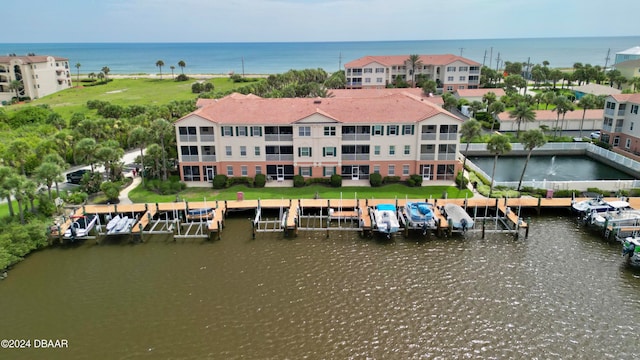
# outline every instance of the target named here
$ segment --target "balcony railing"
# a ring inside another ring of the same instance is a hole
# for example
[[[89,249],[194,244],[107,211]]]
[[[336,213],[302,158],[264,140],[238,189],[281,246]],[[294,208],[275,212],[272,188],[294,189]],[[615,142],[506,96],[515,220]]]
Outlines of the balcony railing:
[[[437,160],[455,160],[456,158],[456,154],[454,153],[446,153],[444,154],[438,154]]]
[[[614,109],[606,108],[605,109],[604,113],[605,115],[609,115],[613,116],[614,114]]]
[[[216,155],[202,155],[202,161],[205,162],[215,162],[216,160]]]
[[[266,160],[269,161],[293,161],[293,154],[267,154],[266,156]]]
[[[435,160],[435,153],[421,153],[420,156],[420,160]]]
[[[469,70],[469,74],[480,74],[480,70]]]
[[[342,140],[344,141],[363,140],[370,140],[370,134],[343,134],[342,136]]]
[[[215,136],[213,135],[200,135],[200,141],[203,142],[214,142],[215,138]]]
[[[181,135],[183,134],[179,135],[179,138],[181,142],[197,142],[197,135]]]
[[[621,132],[623,131],[623,127],[621,126],[616,126],[615,128],[615,132]]]
[[[292,141],[293,139],[293,135],[291,134],[266,134],[265,137],[265,141]]]
[[[619,109],[618,112],[618,116],[624,116],[625,114],[626,109]]]
[[[602,130],[609,132],[611,132],[612,126],[610,125],[603,125]]]
[[[470,80],[469,79],[468,84],[476,85],[480,83],[480,81],[478,80]]]
[[[351,82],[347,85],[354,86],[362,86],[362,82],[359,82],[353,81]]]
[[[421,136],[421,140],[436,140],[436,133],[422,133]]]
[[[197,155],[182,155],[182,162],[198,162],[199,160],[199,156]]]
[[[342,154],[341,160],[369,160],[370,158],[370,154]]]
[[[441,133],[439,139],[442,140],[457,140],[458,136],[458,134],[456,133]]]

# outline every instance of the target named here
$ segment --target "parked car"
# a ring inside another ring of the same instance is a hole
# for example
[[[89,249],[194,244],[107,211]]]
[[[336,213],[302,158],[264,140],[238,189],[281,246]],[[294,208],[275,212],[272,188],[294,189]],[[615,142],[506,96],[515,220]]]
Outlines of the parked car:
[[[74,171],[67,174],[66,177],[68,183],[76,184],[80,184],[81,181],[85,173],[89,173],[91,171],[88,169],[81,169]]]
[[[597,132],[593,132],[590,134],[590,138],[596,140],[600,139],[601,135],[601,132],[599,131],[595,131]]]

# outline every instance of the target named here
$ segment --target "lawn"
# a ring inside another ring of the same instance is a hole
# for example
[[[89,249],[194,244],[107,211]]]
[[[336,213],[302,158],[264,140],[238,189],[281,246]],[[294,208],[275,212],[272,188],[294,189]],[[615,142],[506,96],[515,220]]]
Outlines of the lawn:
[[[173,100],[188,100],[197,98],[197,94],[191,93],[191,85],[198,80],[192,79],[186,81],[178,82],[166,77],[162,80],[142,77],[140,78],[116,78],[102,85],[73,87],[30,102],[8,107],[6,109],[11,110],[27,105],[48,105],[55,111],[65,118],[69,118],[74,113],[86,113],[90,111],[86,106],[87,100],[97,100],[108,101],[115,105],[127,106],[132,105],[164,105]],[[202,80],[213,83],[215,91],[224,91],[241,86],[246,83],[234,83],[227,77]]]
[[[460,190],[453,186],[440,186],[408,187],[402,184],[391,184],[376,188],[366,187],[347,187],[333,188],[320,185],[313,185],[300,188],[280,187],[251,188],[239,185],[224,189],[202,188],[188,188],[177,195],[179,200],[194,201],[235,200],[238,192],[243,192],[244,199],[293,199],[314,198],[317,193],[318,198],[330,199],[349,198],[370,199],[384,199],[407,198],[418,199],[441,198],[446,191],[448,198],[459,198],[472,197],[473,193],[469,190]],[[129,193],[129,198],[135,203],[171,202],[176,200],[176,195],[161,195],[145,190],[140,186]]]

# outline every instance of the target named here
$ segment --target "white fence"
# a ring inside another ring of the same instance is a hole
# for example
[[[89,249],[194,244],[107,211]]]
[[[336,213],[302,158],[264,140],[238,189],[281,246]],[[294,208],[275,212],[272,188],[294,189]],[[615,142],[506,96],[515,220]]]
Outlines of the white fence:
[[[561,190],[576,190],[585,191],[589,188],[596,188],[613,192],[620,190],[635,188],[640,187],[640,180],[597,180],[575,181],[549,181],[543,179],[539,180],[523,181],[522,187],[530,187],[542,189]],[[552,153],[556,155],[562,155],[562,153],[581,151],[585,153],[591,153],[593,156],[605,159],[619,165],[640,173],[640,162],[631,159],[589,143],[574,142],[576,143],[548,143],[541,147],[533,150],[533,154],[538,153]],[[469,146],[469,153],[479,154],[491,156],[487,151],[485,142],[480,144],[476,143]],[[471,169],[491,181],[491,176],[470,161],[465,162]],[[518,182],[511,181],[509,182],[495,182],[493,186],[504,186],[512,188],[517,188]],[[514,143],[512,146],[512,152],[526,152],[521,143]]]

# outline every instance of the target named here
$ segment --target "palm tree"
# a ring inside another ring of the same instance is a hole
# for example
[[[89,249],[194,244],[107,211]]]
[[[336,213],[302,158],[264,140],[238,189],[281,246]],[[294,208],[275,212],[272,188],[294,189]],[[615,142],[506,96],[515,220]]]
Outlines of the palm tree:
[[[488,92],[483,95],[482,100],[486,105],[488,107],[497,100],[497,95],[493,92]]]
[[[22,82],[19,80],[12,80],[9,85],[9,89],[15,91],[16,96],[16,100],[19,100],[20,96],[19,94],[20,90],[22,87]]]
[[[461,138],[465,139],[466,145],[465,152],[463,162],[462,173],[464,174],[466,163],[468,150],[470,143],[474,138],[479,137],[482,133],[482,128],[480,122],[473,118],[471,118],[463,123],[461,127],[460,132]],[[460,186],[462,187],[465,181],[461,181]]]
[[[531,122],[535,120],[536,116],[535,112],[530,108],[528,104],[522,102],[517,104],[515,108],[509,113],[509,118],[515,119],[517,126],[517,132],[516,137],[519,137],[520,133],[520,127],[522,122]]]
[[[20,139],[13,140],[9,145],[7,149],[7,157],[10,163],[17,169],[19,169],[21,174],[26,175],[26,171],[25,166],[29,158],[33,152],[33,148],[25,140],[18,138]]]
[[[48,196],[51,201],[52,197],[51,189],[54,183],[54,182],[63,181],[61,174],[62,170],[56,163],[42,162],[34,171],[35,178],[39,180],[43,184],[47,186]]]
[[[554,131],[554,136],[556,136],[556,132],[558,128],[558,124],[561,114],[562,116],[562,123],[560,127],[560,136],[562,136],[562,132],[564,124],[564,120],[565,116],[568,111],[573,111],[574,109],[573,104],[565,95],[561,95],[555,98],[555,103],[556,107],[554,111],[557,113],[556,128]]]
[[[25,224],[24,210],[23,208],[25,197],[25,189],[27,185],[26,183],[27,179],[26,176],[14,174],[7,179],[7,184],[13,196],[16,200],[18,204],[18,211],[21,223],[21,224]]]
[[[450,111],[454,111],[452,110],[457,107],[458,103],[458,101],[455,96],[450,93],[444,93],[442,97],[444,103],[443,106],[446,110]]]
[[[181,73],[184,74],[184,69],[186,66],[186,65],[185,61],[181,60],[178,63],[178,65],[181,69]]]
[[[94,155],[97,145],[95,139],[91,138],[85,138],[80,140],[76,144],[74,154],[74,159],[76,163],[89,163],[92,173],[94,170],[95,157]]]
[[[580,131],[579,136],[582,137],[583,129],[583,125],[586,113],[587,110],[595,108],[596,100],[597,100],[595,95],[591,94],[586,94],[580,98],[578,105],[583,108],[583,113],[580,125]]]
[[[80,64],[79,62],[75,64],[75,68],[77,69],[77,79],[78,85],[80,84],[79,77],[79,71],[81,66],[81,62]]]
[[[497,118],[499,114],[505,110],[505,104],[500,100],[498,100],[494,102],[488,107],[488,112],[492,115],[491,132],[493,132],[495,123]]]
[[[162,180],[165,181],[167,180],[166,155],[165,141],[167,137],[175,134],[173,125],[164,119],[160,118],[153,121],[151,125],[151,130],[154,136],[158,140],[160,140],[162,152],[162,169],[163,171],[162,176]]]
[[[159,69],[160,77],[161,80],[162,78],[162,67],[165,65],[163,61],[162,60],[158,60],[155,64]]]
[[[170,68],[171,69],[172,79],[175,79],[174,74],[174,72],[175,66],[171,65]]]
[[[415,70],[422,65],[422,61],[420,59],[420,55],[416,54],[411,54],[407,60],[411,69],[412,83],[412,87],[415,87]]]
[[[130,146],[134,146],[139,147],[140,151],[141,170],[140,175],[142,179],[142,183],[144,187],[144,171],[145,167],[144,162],[144,156],[143,152],[144,148],[149,140],[150,136],[148,128],[140,126],[137,126],[129,135],[129,142]]]
[[[512,147],[507,137],[501,134],[493,134],[487,144],[487,149],[490,153],[494,154],[494,161],[490,187],[489,198],[491,197],[495,180],[495,173],[497,161],[499,156],[511,151]]]
[[[11,194],[12,194],[11,185],[10,181],[11,177],[15,175],[15,171],[12,167],[0,165],[0,198],[3,198],[7,200],[9,210],[9,214],[11,217],[15,216]]]
[[[541,130],[537,129],[532,129],[523,133],[521,140],[524,149],[528,151],[527,156],[521,176],[518,184],[517,191],[520,191],[523,180],[533,149],[542,146],[547,142],[545,137]]]
[[[101,72],[104,73],[105,81],[106,82],[108,82],[108,75],[110,71],[110,68],[106,66],[104,66],[103,68],[102,66]]]
[[[470,103],[469,105],[469,109],[472,113],[473,114],[472,117],[475,117],[476,113],[483,109],[484,108],[484,104],[482,102],[475,100]]]

